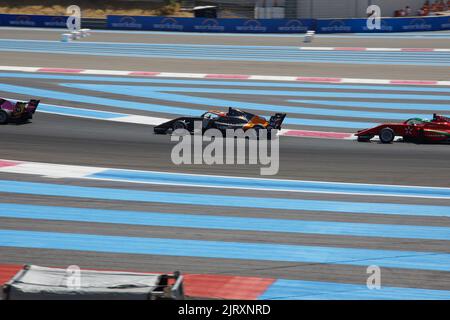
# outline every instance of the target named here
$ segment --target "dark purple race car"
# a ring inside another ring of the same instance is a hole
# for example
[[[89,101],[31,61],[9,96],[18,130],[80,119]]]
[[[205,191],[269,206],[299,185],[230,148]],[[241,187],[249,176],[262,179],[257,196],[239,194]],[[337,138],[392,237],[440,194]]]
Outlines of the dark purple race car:
[[[0,98],[0,124],[5,124],[9,122],[25,122],[31,119],[37,108],[39,104],[40,100],[31,100],[27,102],[25,101],[13,101]]]

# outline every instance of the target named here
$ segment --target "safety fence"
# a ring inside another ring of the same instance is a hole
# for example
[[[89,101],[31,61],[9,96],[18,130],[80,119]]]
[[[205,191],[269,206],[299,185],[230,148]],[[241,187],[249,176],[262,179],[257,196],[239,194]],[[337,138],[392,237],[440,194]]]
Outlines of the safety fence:
[[[400,32],[425,31],[450,30],[450,16],[398,18],[381,18],[381,29],[370,30],[367,26],[367,19],[227,19],[193,18],[134,16],[109,15],[103,25],[108,29],[119,30],[177,31],[183,32],[265,33],[304,33],[309,30],[313,30],[317,33],[353,33],[368,32],[372,33],[383,32]],[[0,26],[18,27],[65,28],[67,16],[26,15],[0,14]],[[87,24],[82,27],[92,27]]]

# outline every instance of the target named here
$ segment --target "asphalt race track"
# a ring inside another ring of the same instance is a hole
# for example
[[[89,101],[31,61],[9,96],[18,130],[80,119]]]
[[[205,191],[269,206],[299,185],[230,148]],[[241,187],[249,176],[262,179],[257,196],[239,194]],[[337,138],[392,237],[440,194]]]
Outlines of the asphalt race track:
[[[42,104],[31,123],[0,125],[2,139],[0,147],[0,281],[24,263],[52,266],[78,265],[84,268],[162,272],[178,270],[193,275],[216,275],[208,282],[202,282],[209,290],[201,289],[197,278],[189,280],[187,293],[192,296],[220,298],[283,299],[393,299],[450,299],[450,145],[427,145],[399,142],[387,145],[376,142],[360,143],[353,140],[281,136],[279,174],[262,178],[257,165],[174,165],[169,156],[174,145],[169,136],[154,135],[152,125],[122,122],[122,117],[171,118],[184,114],[195,115],[211,107],[221,110],[233,106],[267,116],[278,111],[288,112],[285,129],[320,132],[349,133],[386,121],[399,121],[412,117],[430,117],[434,112],[450,116],[450,87],[417,83],[413,85],[391,85],[371,83],[346,84],[323,82],[254,81],[240,78],[222,79],[84,74],[78,72],[31,72],[9,71],[0,67],[0,96],[13,99],[40,98]],[[310,51],[307,56],[295,53],[293,47],[304,45],[300,37],[182,35],[178,34],[97,32],[75,44],[60,44],[58,31],[0,29],[0,66],[91,69],[214,74],[325,77],[406,80],[450,80],[450,52],[382,52]],[[360,35],[320,36],[309,46],[321,47],[425,48],[450,48],[450,32],[364,37]],[[125,169],[118,174],[98,172],[72,176],[62,168],[58,171],[50,164]],[[370,264],[381,267],[382,290],[370,290],[366,288],[367,268]],[[302,180],[302,185],[289,185],[289,192],[262,179]],[[237,176],[232,185],[217,177],[210,181],[202,175]],[[41,167],[32,164],[28,169],[13,161],[44,163]],[[251,294],[244,290],[244,285],[256,288]],[[224,282],[233,290],[223,290]],[[160,175],[171,171],[175,176]]]

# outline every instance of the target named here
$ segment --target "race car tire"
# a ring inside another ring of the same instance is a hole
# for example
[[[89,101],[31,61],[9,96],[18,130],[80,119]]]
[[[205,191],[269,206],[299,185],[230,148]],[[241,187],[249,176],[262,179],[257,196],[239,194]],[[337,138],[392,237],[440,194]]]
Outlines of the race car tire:
[[[178,129],[187,129],[187,126],[185,122],[180,120],[179,120],[175,122],[172,126],[173,131],[177,130]]]
[[[6,124],[8,122],[9,118],[8,114],[3,110],[0,110],[0,124]]]
[[[390,128],[387,127],[380,130],[379,135],[380,141],[385,144],[387,144],[392,143],[395,137],[395,132]]]

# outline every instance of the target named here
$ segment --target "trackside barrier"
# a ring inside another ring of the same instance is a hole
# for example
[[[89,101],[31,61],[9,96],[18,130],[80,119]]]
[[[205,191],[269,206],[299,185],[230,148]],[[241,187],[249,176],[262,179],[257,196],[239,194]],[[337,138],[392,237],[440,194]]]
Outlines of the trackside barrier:
[[[0,14],[0,26],[17,27],[25,27],[48,28],[66,28],[67,16],[59,16],[37,15],[29,15],[7,14]]]
[[[401,18],[381,18],[381,30],[369,30],[367,27],[367,19],[257,19],[215,19],[160,17],[126,16],[111,15],[107,17],[107,23],[108,29],[129,30],[166,31],[191,32],[215,32],[238,33],[306,33],[308,30],[317,33],[358,33],[365,32],[369,33],[392,32],[429,31],[444,30],[450,30],[450,16],[423,17]]]
[[[438,16],[434,17],[422,17],[400,18],[381,18],[381,30],[369,30],[367,27],[367,19],[320,19],[316,20],[316,33],[370,33],[403,32],[427,31],[450,30],[450,16]]]
[[[164,17],[125,16],[111,15],[107,17],[107,23],[108,29],[135,30],[167,31],[190,32],[247,33],[305,33],[313,27],[314,19],[224,19],[202,18],[186,18]]]
[[[159,17],[137,16],[130,16],[108,15],[106,21],[107,29],[120,30],[176,31],[181,32],[252,33],[305,33],[310,30],[316,33],[358,33],[365,32],[370,33],[450,30],[450,16],[395,18],[381,18],[381,30],[369,30],[365,19],[222,19],[200,18]],[[60,28],[66,28],[67,16],[26,15],[6,14],[0,14],[0,26],[19,27]]]
[[[23,27],[46,28],[61,28],[66,29],[67,16],[32,15],[4,14],[0,14],[0,26],[13,27]],[[100,29],[106,29],[106,19],[81,18],[81,24],[83,28]]]

